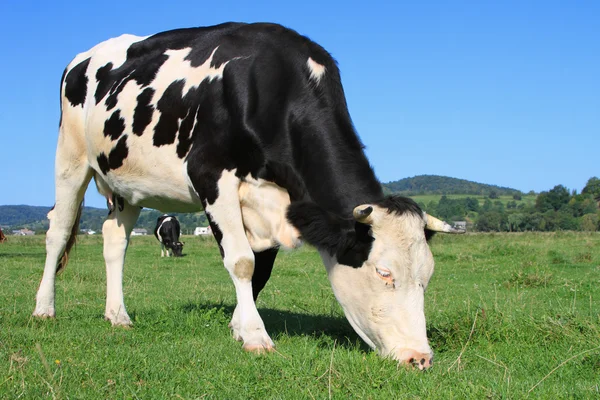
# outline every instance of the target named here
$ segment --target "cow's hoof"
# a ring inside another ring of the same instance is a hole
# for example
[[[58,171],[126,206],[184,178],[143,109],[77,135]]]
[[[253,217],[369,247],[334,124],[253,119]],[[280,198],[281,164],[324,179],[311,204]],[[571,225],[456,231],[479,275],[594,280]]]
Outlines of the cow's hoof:
[[[233,335],[234,340],[239,341],[243,341],[243,339],[239,332],[239,328],[238,328],[232,323],[231,323],[228,325],[232,332],[232,337]]]
[[[50,308],[41,309],[37,309],[32,313],[33,317],[44,319],[53,318],[55,318],[55,311],[53,307],[48,307]]]
[[[275,349],[274,345],[264,344],[256,344],[244,343],[243,348],[243,350],[250,353],[259,354],[264,354],[269,352],[273,352]]]
[[[129,327],[131,327],[133,324],[128,315],[126,314],[121,313],[116,315],[113,313],[106,313],[105,316],[105,320],[110,321],[112,326]]]

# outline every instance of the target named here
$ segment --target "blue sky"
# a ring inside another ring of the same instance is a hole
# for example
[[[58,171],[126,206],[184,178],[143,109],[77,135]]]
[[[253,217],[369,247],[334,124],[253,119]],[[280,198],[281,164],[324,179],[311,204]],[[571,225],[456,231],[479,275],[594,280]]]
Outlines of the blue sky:
[[[226,21],[277,22],[292,28],[323,45],[338,61],[351,114],[377,176],[383,182],[424,174],[442,175],[530,191],[548,190],[559,183],[580,192],[589,178],[600,174],[600,1],[366,1],[242,1],[125,1],[117,3],[102,1],[8,1],[0,2],[3,54],[0,66],[0,204],[52,205],[54,201],[53,167],[59,117],[59,83],[63,69],[75,55],[104,40],[125,33],[147,35],[172,28],[210,25]],[[85,205],[103,207],[105,203],[90,184]]]

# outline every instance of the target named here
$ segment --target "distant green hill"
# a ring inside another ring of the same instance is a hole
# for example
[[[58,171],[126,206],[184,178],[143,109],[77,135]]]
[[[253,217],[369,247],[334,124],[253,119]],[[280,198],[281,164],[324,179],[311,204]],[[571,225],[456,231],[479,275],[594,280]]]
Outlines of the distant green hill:
[[[19,226],[41,220],[46,219],[47,214],[52,207],[20,205],[0,205],[0,226],[7,227]]]
[[[452,194],[481,195],[488,196],[493,192],[500,196],[505,195],[511,196],[522,192],[515,189],[493,185],[483,184],[461,179],[435,175],[420,175],[410,178],[406,178],[396,181],[389,182],[383,184],[384,190],[389,193],[399,194],[408,196],[412,196],[430,194]]]

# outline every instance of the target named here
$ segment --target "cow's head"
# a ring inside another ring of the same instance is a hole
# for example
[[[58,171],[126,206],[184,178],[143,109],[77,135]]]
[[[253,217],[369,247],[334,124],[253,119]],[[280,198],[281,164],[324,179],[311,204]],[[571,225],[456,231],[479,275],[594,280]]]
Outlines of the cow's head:
[[[173,253],[173,256],[176,257],[182,257],[182,252],[184,244],[183,242],[174,242],[170,244],[170,247]]]
[[[458,233],[462,232],[439,220],[427,215],[410,199],[399,197],[388,197],[377,204],[364,204],[355,208],[352,221],[340,219],[310,203],[292,205],[288,212],[288,218],[299,230],[305,240],[318,247],[325,264],[334,293],[351,325],[364,341],[383,355],[391,357],[405,363],[415,363],[421,369],[428,368],[432,362],[432,352],[427,339],[424,309],[424,293],[434,270],[434,260],[426,239],[431,231]]]

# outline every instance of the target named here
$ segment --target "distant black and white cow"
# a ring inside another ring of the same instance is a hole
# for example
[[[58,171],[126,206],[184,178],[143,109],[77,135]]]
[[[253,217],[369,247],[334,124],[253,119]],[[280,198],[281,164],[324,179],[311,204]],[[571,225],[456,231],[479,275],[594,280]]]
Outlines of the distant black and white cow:
[[[425,331],[424,294],[435,264],[426,240],[428,230],[456,232],[451,226],[424,213],[411,199],[385,195],[367,159],[349,116],[338,68],[329,53],[312,41],[280,25],[228,23],[217,26],[176,30],[145,37],[126,35],[108,40],[75,57],[64,72],[61,85],[61,118],[56,158],[56,205],[49,214],[50,228],[47,234],[47,256],[34,315],[47,318],[55,316],[54,285],[56,272],[64,266],[77,229],[83,196],[91,179],[114,206],[103,227],[107,280],[106,318],[114,325],[131,325],[123,300],[122,273],[129,236],[143,206],[170,212],[195,212],[204,208],[236,292],[237,302],[230,326],[245,350],[260,352],[274,349],[254,302],[268,280],[279,247],[297,247],[302,239],[318,248],[334,292],[354,330],[373,348],[404,363],[417,360],[421,369],[430,366],[432,354]]]
[[[176,217],[167,215],[165,215],[158,217],[156,226],[154,232],[154,234],[161,244],[161,257],[170,256],[169,251],[175,257],[181,257],[182,255],[183,243],[179,241],[180,231],[180,225]]]

